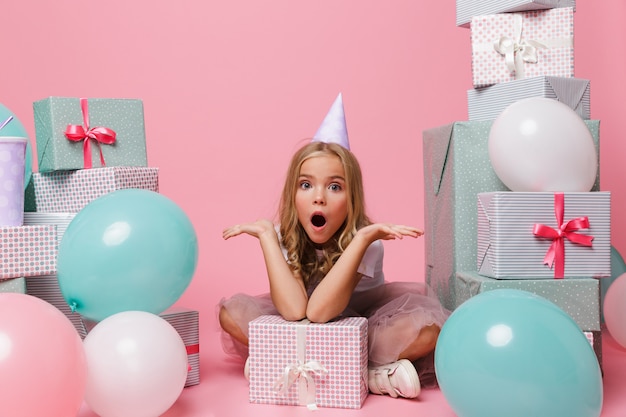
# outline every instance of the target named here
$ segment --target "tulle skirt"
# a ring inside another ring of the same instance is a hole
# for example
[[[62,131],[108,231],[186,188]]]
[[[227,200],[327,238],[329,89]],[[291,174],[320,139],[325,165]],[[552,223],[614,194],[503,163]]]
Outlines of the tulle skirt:
[[[435,293],[425,283],[391,282],[369,290],[353,294],[350,302],[342,316],[359,316],[368,318],[369,352],[370,366],[387,364],[398,360],[400,355],[417,336],[422,328],[432,325],[442,327],[450,312],[443,308]],[[278,315],[269,294],[254,296],[240,293],[219,302],[218,310],[223,306],[248,337],[248,322],[262,315]],[[429,355],[414,362],[423,387],[437,386],[434,369],[434,352]],[[222,345],[225,352],[240,357],[243,361],[248,355],[248,348],[231,337],[228,333],[221,331]]]

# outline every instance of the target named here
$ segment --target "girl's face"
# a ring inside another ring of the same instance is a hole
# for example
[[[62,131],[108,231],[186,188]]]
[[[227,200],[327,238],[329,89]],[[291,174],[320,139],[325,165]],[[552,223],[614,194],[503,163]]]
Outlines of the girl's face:
[[[295,205],[300,223],[311,240],[315,243],[320,245],[328,242],[344,223],[348,213],[348,197],[346,189],[345,173],[340,158],[334,155],[322,155],[309,158],[302,163],[298,180],[298,186],[295,196]]]

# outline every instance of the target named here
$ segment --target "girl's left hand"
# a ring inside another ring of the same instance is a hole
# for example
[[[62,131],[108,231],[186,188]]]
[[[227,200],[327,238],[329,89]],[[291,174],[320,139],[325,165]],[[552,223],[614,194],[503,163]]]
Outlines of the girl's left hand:
[[[391,223],[374,223],[363,228],[358,231],[357,234],[362,234],[373,242],[374,241],[380,239],[386,240],[401,239],[405,236],[416,238],[421,236],[425,233],[420,229],[410,226],[393,224]]]

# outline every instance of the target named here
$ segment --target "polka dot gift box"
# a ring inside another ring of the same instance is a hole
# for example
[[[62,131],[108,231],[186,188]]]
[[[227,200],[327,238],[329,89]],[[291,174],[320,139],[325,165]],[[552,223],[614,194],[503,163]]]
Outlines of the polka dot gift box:
[[[322,324],[318,323],[311,323],[306,320],[295,322],[286,321],[279,316],[262,316],[249,323],[249,359],[250,379],[249,398],[252,403],[305,406],[311,409],[322,407],[358,409],[362,406],[368,392],[367,380],[368,346],[367,319],[358,317],[345,318]]]
[[[470,29],[472,52],[472,64],[473,84],[475,88],[531,77],[540,76],[574,77],[574,11],[572,7],[516,13],[506,13],[478,16],[472,18]]]
[[[31,226],[0,227],[0,279],[39,276],[56,273],[56,257],[57,253],[56,238],[56,227],[52,225]]]
[[[143,102],[137,99],[85,98],[50,97],[33,103],[38,163],[39,172],[115,166],[147,166],[147,162]]]

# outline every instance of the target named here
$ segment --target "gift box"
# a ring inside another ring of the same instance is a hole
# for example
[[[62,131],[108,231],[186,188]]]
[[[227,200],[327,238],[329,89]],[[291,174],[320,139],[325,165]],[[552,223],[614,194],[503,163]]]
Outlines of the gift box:
[[[462,27],[469,27],[472,16],[488,15],[501,13],[548,9],[560,7],[575,7],[575,0],[456,0],[456,25]]]
[[[503,280],[482,276],[475,272],[460,271],[456,273],[455,281],[456,291],[456,307],[460,306],[465,301],[478,294],[486,291],[498,289],[515,289],[529,292],[542,297],[554,303],[572,318],[584,332],[590,333],[587,337],[592,339],[592,345],[601,366],[602,352],[602,346],[600,320],[600,288],[598,279],[590,278],[569,278],[561,280],[530,279],[526,280]]]
[[[39,173],[61,170],[69,170],[107,166],[147,166],[147,159],[143,104],[141,100],[133,99],[49,97],[33,103]]]
[[[477,255],[477,194],[482,192],[499,191],[509,191],[492,169],[488,153],[488,137],[492,122],[488,121],[457,122],[423,131],[423,150],[425,217],[425,239],[426,281],[436,292],[445,308],[452,310],[455,306],[454,283],[455,271],[475,271]],[[599,121],[588,120],[584,122],[590,130],[597,149],[599,149]],[[599,175],[592,190],[599,190]]]
[[[150,167],[103,167],[105,168],[85,169],[70,171],[60,171],[45,173],[33,173],[34,195],[37,212],[78,212],[89,203],[99,197],[116,190],[132,188],[143,189],[158,192],[158,168]]]
[[[185,383],[185,387],[200,384],[200,368],[199,333],[199,312],[197,311],[182,307],[172,307],[159,315],[174,327],[183,340],[187,350],[189,365],[189,369],[187,379]]]
[[[607,192],[490,192],[478,194],[477,268],[481,275],[502,279],[521,279],[583,277],[603,278],[611,276],[611,224],[610,220],[611,194]]]
[[[26,294],[26,284],[24,276],[19,278],[13,278],[0,280],[0,293],[17,293]]]
[[[468,110],[469,120],[474,121],[492,120],[497,118],[506,107],[522,99],[534,97],[541,97],[554,99],[567,105],[583,119],[590,119],[590,81],[584,79],[544,76],[535,77],[511,81],[480,88],[467,90]]]
[[[368,363],[368,342],[367,319],[358,317],[348,317],[325,323],[311,323],[307,320],[296,322],[287,321],[278,316],[262,316],[249,323],[249,358],[250,380],[249,400],[253,403],[288,405],[305,405],[311,409],[318,407],[351,408],[356,409],[361,407],[368,393],[367,367]]]
[[[574,26],[573,11],[572,7],[516,13],[506,13],[478,16],[473,17],[471,21],[471,35],[473,86],[476,88],[519,79],[539,76],[574,77]]]
[[[39,276],[56,272],[57,239],[55,225],[41,225],[39,226],[18,226],[0,227],[0,279]]]

